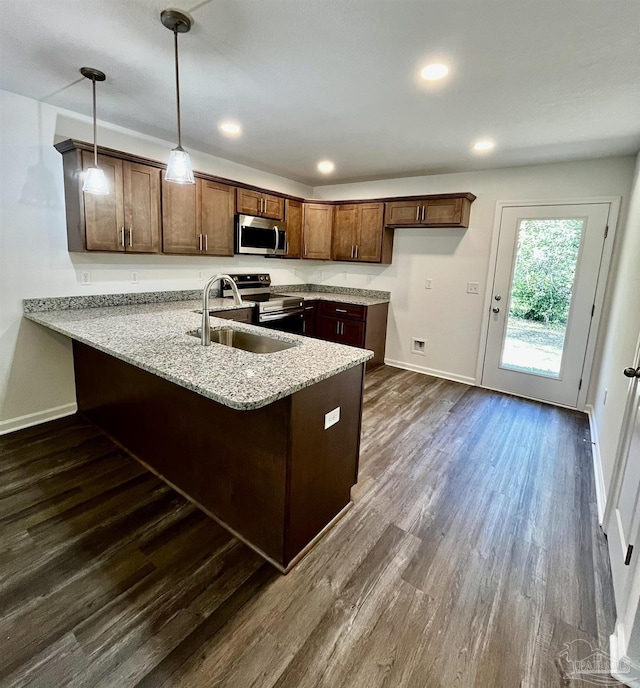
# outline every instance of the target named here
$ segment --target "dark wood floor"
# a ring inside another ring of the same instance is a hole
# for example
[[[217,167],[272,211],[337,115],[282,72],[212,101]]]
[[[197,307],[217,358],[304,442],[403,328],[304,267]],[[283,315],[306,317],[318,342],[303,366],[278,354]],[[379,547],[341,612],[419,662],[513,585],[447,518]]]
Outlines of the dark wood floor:
[[[367,375],[360,480],[354,492],[355,505],[339,525],[285,578],[118,449],[96,429],[77,418],[61,420],[0,438],[0,686],[85,686],[341,688],[466,688],[538,688],[579,685],[563,674],[566,668],[559,656],[565,643],[581,638],[606,651],[613,626],[614,605],[604,537],[597,526],[587,421],[583,415],[406,371],[384,368]]]

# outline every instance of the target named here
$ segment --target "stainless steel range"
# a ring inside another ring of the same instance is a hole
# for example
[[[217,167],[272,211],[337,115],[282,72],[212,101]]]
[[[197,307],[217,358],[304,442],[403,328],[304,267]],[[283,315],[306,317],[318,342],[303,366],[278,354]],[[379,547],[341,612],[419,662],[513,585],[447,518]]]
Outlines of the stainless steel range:
[[[255,323],[273,329],[300,334],[303,330],[303,299],[300,297],[284,295],[271,292],[271,279],[269,273],[259,273],[255,274],[240,274],[230,275],[244,300],[256,302]],[[222,297],[232,297],[231,287],[227,284],[223,284],[222,291]]]

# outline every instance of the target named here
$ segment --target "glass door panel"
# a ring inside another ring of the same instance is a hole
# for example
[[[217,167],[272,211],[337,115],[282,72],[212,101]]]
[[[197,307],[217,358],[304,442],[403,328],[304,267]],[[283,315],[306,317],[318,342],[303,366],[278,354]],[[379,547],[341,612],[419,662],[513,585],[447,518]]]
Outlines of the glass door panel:
[[[501,368],[559,379],[561,375],[567,326],[569,320],[576,273],[585,222],[585,218],[552,218],[548,219],[521,219],[518,224],[516,250],[509,301],[509,307],[500,363]]]

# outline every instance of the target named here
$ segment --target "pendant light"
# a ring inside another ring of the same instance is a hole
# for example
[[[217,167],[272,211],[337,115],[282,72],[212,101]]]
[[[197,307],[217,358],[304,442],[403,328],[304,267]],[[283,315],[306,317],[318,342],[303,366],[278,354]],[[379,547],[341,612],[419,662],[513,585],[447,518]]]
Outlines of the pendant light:
[[[102,71],[92,68],[84,67],[80,69],[81,74],[92,81],[93,97],[93,136],[94,158],[94,167],[91,167],[86,170],[84,182],[82,188],[83,192],[98,195],[109,195],[109,187],[103,170],[98,166],[97,145],[96,103],[96,81],[105,81],[106,77]]]
[[[175,72],[176,88],[178,145],[170,153],[165,176],[165,181],[183,184],[194,184],[195,182],[189,154],[181,146],[181,122],[179,76],[178,51],[178,33],[187,33],[190,29],[193,21],[181,11],[167,9],[161,13],[161,21],[163,25],[174,33]]]

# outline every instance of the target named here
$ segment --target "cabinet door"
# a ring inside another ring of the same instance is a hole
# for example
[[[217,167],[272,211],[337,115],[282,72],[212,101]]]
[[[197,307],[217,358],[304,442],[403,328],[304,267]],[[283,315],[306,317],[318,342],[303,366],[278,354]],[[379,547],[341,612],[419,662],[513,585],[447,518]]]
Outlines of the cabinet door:
[[[303,211],[303,258],[329,260],[331,259],[331,250],[333,215],[333,205],[305,203]]]
[[[357,204],[344,204],[334,206],[334,219],[332,243],[334,260],[343,260],[347,261],[355,259],[355,248],[357,241],[357,232],[359,212],[359,208]]]
[[[462,211],[463,201],[460,197],[456,199],[445,199],[423,202],[426,207],[423,224],[430,226],[441,226],[460,225],[462,218]]]
[[[262,203],[262,195],[260,192],[238,188],[237,191],[237,197],[236,208],[238,213],[255,216],[259,216]]]
[[[164,253],[189,254],[195,254],[200,253],[199,233],[197,229],[197,199],[196,184],[178,184],[162,180],[163,249]]]
[[[85,225],[86,249],[96,251],[125,251],[125,243],[123,239],[124,217],[123,188],[123,165],[122,160],[103,155],[98,155],[98,164],[103,171],[108,182],[110,194],[106,195],[99,195],[83,193],[84,201]],[[88,151],[82,151],[82,161],[83,171],[94,166],[93,154]]]
[[[123,166],[124,219],[126,231],[126,250],[131,252],[150,253],[158,253],[160,245],[160,170],[151,166],[124,161]]]
[[[235,187],[219,183],[196,178],[198,207],[197,222],[197,233],[203,235],[203,252],[209,255],[234,256],[234,211]]]
[[[286,257],[291,258],[301,258],[302,236],[302,202],[286,199],[286,219],[287,247]]]
[[[304,302],[303,309],[303,330],[302,334],[311,337],[316,337],[316,304],[314,303]]]
[[[365,330],[364,323],[350,320],[340,320],[340,337],[339,342],[350,346],[363,348],[364,344],[364,336]]]
[[[318,315],[316,322],[316,331],[318,338],[326,341],[339,342],[341,341],[340,328],[340,320],[326,316]]]
[[[359,213],[358,230],[356,244],[357,248],[356,255],[357,260],[363,262],[380,262],[381,256],[383,234],[384,204],[380,203],[375,203],[371,204],[359,204]]]
[[[409,200],[405,201],[396,201],[385,203],[385,211],[384,224],[388,226],[416,226],[421,224],[421,217],[423,202],[418,200]]]
[[[276,220],[284,220],[284,199],[277,196],[266,194],[262,194],[262,203],[261,216]]]

